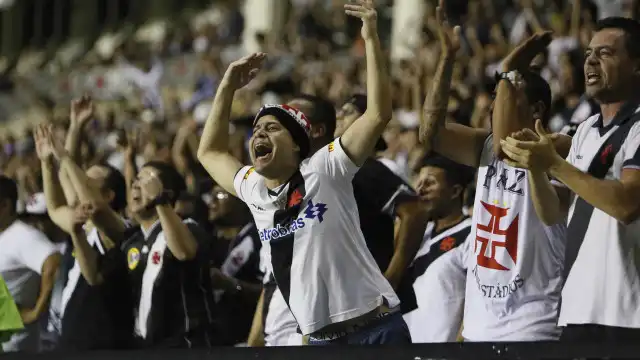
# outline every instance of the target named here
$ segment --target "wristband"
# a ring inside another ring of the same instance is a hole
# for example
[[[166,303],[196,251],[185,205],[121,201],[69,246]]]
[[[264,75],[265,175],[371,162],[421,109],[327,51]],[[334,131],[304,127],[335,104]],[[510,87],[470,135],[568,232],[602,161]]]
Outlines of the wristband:
[[[149,205],[150,208],[153,207],[165,205],[171,205],[171,200],[169,195],[168,192],[164,191],[154,199],[152,201]]]
[[[522,75],[516,70],[512,70],[512,71],[497,73],[496,71],[495,78],[496,83],[498,83],[502,80],[508,80],[511,84],[515,86],[517,81],[522,78]]]

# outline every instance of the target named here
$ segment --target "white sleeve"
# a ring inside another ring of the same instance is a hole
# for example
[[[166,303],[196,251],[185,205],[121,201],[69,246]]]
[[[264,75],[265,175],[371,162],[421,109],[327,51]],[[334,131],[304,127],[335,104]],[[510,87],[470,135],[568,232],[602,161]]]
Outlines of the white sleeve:
[[[224,274],[231,277],[235,277],[240,270],[247,262],[255,250],[253,239],[248,235],[241,240],[241,242],[230,251],[226,259],[222,265],[220,270]]]
[[[256,186],[261,176],[255,172],[255,168],[251,166],[244,166],[237,172],[234,178],[234,188],[236,192],[238,198],[246,203],[248,198],[250,201],[250,195],[253,190]]]
[[[359,168],[349,157],[345,152],[341,144],[341,139],[337,138],[332,142],[319,150],[309,159],[309,165],[311,169],[330,176],[338,178],[343,178],[351,181],[359,169]]]
[[[623,169],[633,169],[640,170],[640,127],[636,123],[631,130],[626,140],[623,145],[622,149],[624,158],[623,163]]]
[[[24,233],[24,238],[21,239],[18,254],[19,259],[21,263],[31,270],[41,275],[43,265],[46,259],[51,255],[57,251],[55,245],[42,233],[36,230],[32,230]]]

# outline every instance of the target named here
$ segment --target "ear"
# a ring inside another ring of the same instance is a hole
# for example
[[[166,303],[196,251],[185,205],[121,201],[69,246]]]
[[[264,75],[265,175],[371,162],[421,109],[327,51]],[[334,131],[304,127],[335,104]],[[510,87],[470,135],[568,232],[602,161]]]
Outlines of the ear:
[[[316,139],[323,138],[326,134],[326,126],[323,124],[317,124],[311,126],[311,137],[312,139]]]
[[[543,119],[546,111],[547,110],[545,105],[543,101],[539,101],[532,105],[532,113],[533,119]]]
[[[462,196],[465,188],[458,184],[457,184],[452,187],[452,194],[451,199],[456,199]]]

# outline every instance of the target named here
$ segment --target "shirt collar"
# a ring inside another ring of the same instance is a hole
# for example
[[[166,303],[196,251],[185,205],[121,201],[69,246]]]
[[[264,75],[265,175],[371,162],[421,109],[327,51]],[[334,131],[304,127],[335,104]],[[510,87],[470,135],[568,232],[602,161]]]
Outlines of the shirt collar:
[[[601,113],[595,123],[591,127],[602,129],[609,129],[615,126],[620,125],[627,121],[636,113],[640,110],[640,102],[636,101],[629,101],[624,103],[620,109],[616,114],[610,123],[606,127],[604,125],[603,117]]]
[[[148,230],[145,230],[144,227],[140,226],[140,228],[142,232],[145,239],[145,241],[157,226],[160,226],[160,221],[158,218]]]

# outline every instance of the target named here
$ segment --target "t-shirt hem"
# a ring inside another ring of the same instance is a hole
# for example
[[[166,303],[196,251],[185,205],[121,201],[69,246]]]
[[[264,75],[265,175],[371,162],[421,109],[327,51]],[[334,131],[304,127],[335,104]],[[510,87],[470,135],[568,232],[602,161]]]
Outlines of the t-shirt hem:
[[[364,315],[372,311],[382,305],[383,301],[382,296],[381,296],[372,302],[366,307],[347,311],[336,315],[330,315],[328,320],[321,321],[305,326],[300,326],[300,329],[303,335],[308,335],[318,331],[327,326],[330,325],[350,320]]]

